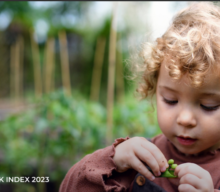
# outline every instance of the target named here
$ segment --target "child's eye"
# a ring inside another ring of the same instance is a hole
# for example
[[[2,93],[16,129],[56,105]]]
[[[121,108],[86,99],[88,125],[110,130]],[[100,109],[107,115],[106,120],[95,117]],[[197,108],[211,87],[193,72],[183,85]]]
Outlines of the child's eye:
[[[173,105],[177,103],[179,102],[176,100],[168,100],[164,98],[163,97],[164,102],[168,104]]]
[[[208,107],[201,104],[200,105],[204,110],[209,111],[217,110],[219,108],[219,104],[218,106],[214,106]]]

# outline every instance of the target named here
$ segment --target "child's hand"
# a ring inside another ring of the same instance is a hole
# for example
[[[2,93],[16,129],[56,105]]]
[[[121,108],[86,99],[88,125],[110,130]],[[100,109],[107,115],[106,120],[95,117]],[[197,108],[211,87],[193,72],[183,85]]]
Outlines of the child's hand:
[[[134,169],[144,176],[150,180],[153,180],[154,178],[153,174],[148,170],[144,164],[147,164],[152,170],[155,175],[158,176],[163,172],[165,171],[168,166],[167,160],[157,146],[150,142],[146,139],[142,137],[134,137],[123,142],[116,146],[115,150],[115,154],[113,158],[114,161],[117,167],[117,171],[119,172],[123,172],[131,168]]]
[[[175,175],[178,175],[179,181],[179,186],[178,188],[179,192],[214,192],[214,188],[212,179],[210,173],[201,167],[193,163],[185,163],[177,166],[177,167],[175,170]]]

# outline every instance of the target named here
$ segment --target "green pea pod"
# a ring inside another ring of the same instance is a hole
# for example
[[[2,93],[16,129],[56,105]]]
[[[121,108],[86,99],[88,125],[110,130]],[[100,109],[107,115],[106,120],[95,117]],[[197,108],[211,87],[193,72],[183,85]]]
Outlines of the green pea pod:
[[[167,169],[164,173],[163,171],[159,177],[163,177],[172,178],[178,178],[176,177],[178,176],[174,175],[174,171],[168,170]]]
[[[174,178],[177,178],[176,174],[175,176],[174,173],[175,168],[179,165],[175,164],[174,165],[174,160],[172,159],[171,158],[168,162],[169,166],[164,173],[163,171],[160,176],[157,177],[161,177]],[[153,173],[151,169],[150,171]]]
[[[176,177],[178,176],[174,175],[174,171],[166,169],[166,171],[164,172],[162,172],[160,176],[155,176],[157,177],[161,177],[174,178],[178,178]],[[153,174],[152,170],[149,171]]]

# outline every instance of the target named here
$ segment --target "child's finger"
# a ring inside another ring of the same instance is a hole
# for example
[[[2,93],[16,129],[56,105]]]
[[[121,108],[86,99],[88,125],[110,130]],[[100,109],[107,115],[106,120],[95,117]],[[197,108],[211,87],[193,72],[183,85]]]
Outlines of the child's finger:
[[[160,168],[160,171],[163,172],[169,167],[167,160],[163,154],[158,147],[154,145],[155,144],[149,142],[149,143],[142,142],[144,143],[142,144],[144,148],[148,150],[153,156],[156,160]]]
[[[181,178],[186,174],[190,173],[198,177],[198,178],[202,178],[202,175],[204,175],[205,170],[203,169],[199,166],[195,164],[191,163],[183,163],[185,164],[181,164],[176,167],[175,170],[174,174],[177,175],[178,175],[179,178]]]
[[[156,159],[155,158],[149,151],[142,147],[142,148],[136,150],[135,155],[136,153],[137,158],[138,158],[149,166],[153,172],[155,176],[159,176],[161,174],[160,169],[160,168]]]
[[[186,175],[182,176],[179,182],[181,184],[188,184],[193,186],[193,187],[198,189],[202,188],[204,188],[200,186],[204,184],[200,181],[202,180],[200,179],[196,176],[192,174],[184,174]]]
[[[188,191],[193,192],[197,192],[197,189],[196,189],[192,186],[188,184],[181,184],[180,186],[179,184],[178,191],[181,192],[190,192]]]
[[[134,156],[135,157],[131,159],[131,167],[137,171],[141,174],[145,176],[147,179],[151,180],[151,181],[155,179],[154,175],[150,172],[147,168],[138,158]]]
[[[208,191],[211,189],[213,189],[213,182],[210,173],[201,167],[193,163],[185,163],[180,165],[175,169],[175,173],[179,175],[178,176],[180,179],[180,183],[186,183],[194,187],[203,191]]]

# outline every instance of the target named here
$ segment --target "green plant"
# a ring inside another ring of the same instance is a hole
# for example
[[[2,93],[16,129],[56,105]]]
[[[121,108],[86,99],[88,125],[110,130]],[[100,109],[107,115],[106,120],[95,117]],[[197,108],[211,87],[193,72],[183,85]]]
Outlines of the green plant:
[[[66,173],[72,165],[88,154],[93,152],[98,149],[105,147],[106,121],[106,108],[100,104],[86,100],[81,94],[75,93],[71,96],[67,96],[61,91],[57,91],[44,96],[39,100],[31,100],[35,105],[21,113],[9,117],[0,123],[0,136],[1,152],[3,157],[0,163],[0,176],[23,176],[27,175],[40,176],[48,176],[52,182],[57,182],[57,191],[60,184]],[[153,113],[149,104],[145,101],[139,102],[130,96],[127,96],[123,104],[116,104],[114,110],[114,123],[113,136],[114,138],[130,136],[131,137],[137,135],[147,137],[152,137],[160,132],[156,123],[155,110]],[[24,187],[29,185],[22,185],[17,183],[15,188],[17,192],[24,191]],[[41,183],[38,186],[38,191],[45,191],[45,185]]]

